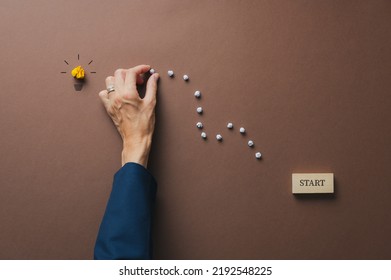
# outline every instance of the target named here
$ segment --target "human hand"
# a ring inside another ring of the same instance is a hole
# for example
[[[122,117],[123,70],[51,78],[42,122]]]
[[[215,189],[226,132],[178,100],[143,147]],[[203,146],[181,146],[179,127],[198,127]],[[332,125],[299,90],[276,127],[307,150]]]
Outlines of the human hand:
[[[151,75],[147,82],[145,98],[141,99],[137,90],[137,85],[144,84],[143,74],[150,70],[150,66],[146,65],[141,65],[128,69],[116,69],[114,76],[106,77],[106,88],[113,87],[115,90],[109,93],[105,90],[101,91],[99,95],[108,114],[110,116],[123,140],[122,165],[128,162],[134,162],[147,167],[148,159],[154,130],[155,120],[155,112],[157,85],[159,77],[158,73]]]

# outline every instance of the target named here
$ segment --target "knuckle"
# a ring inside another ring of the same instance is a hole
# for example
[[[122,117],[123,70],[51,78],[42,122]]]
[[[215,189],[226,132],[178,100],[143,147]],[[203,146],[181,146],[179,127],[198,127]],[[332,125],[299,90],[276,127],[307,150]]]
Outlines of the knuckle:
[[[120,107],[122,106],[123,102],[122,98],[119,96],[115,96],[113,101],[115,106]]]
[[[120,75],[123,71],[124,70],[120,68],[116,70],[115,70],[114,74],[115,72],[115,75]]]
[[[111,80],[112,76],[108,76],[108,78],[107,76],[105,80],[108,84]]]
[[[154,109],[154,108],[156,104],[156,100],[154,99],[150,100],[149,100],[146,105],[149,109]]]
[[[123,98],[127,100],[131,100],[135,98],[134,97],[133,95],[130,91],[126,91],[123,96]]]

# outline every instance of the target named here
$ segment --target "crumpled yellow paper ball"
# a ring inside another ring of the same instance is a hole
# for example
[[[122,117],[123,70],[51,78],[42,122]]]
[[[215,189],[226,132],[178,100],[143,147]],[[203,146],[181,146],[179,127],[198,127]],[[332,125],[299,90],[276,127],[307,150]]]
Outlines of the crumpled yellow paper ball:
[[[71,72],[72,76],[77,79],[84,79],[85,75],[85,71],[84,70],[81,66],[78,66],[74,68]]]

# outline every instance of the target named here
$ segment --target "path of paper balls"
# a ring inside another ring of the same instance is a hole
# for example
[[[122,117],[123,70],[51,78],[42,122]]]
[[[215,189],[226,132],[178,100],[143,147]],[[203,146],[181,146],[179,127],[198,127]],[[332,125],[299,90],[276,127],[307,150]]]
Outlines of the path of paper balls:
[[[223,137],[220,133],[216,135],[216,139],[219,143],[223,141]],[[248,140],[247,144],[249,148],[254,148],[255,143],[251,140]],[[200,99],[201,97],[201,93],[198,89],[194,94],[195,98]],[[204,128],[202,122],[196,122],[196,127],[201,130]],[[246,131],[244,127],[240,127],[239,131],[242,136],[246,135]],[[203,111],[203,107],[198,107],[197,106],[196,111],[199,115],[202,115]],[[227,125],[227,129],[233,130],[234,126],[232,122],[228,122]],[[207,139],[207,135],[205,131],[201,131],[201,138],[205,140]],[[173,78],[174,76],[174,71],[172,70],[168,70],[167,73],[169,77]],[[255,158],[257,159],[261,159],[262,155],[259,151],[255,153]],[[183,79],[185,82],[189,81],[189,77],[187,74],[183,75]],[[150,69],[150,74],[154,74],[156,72],[154,68]]]

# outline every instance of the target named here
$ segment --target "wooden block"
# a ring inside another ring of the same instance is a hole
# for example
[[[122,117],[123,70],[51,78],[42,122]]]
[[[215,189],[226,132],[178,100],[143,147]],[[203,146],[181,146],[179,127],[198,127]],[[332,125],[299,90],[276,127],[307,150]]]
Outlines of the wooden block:
[[[292,173],[292,194],[304,194],[325,193],[334,193],[334,173]]]

